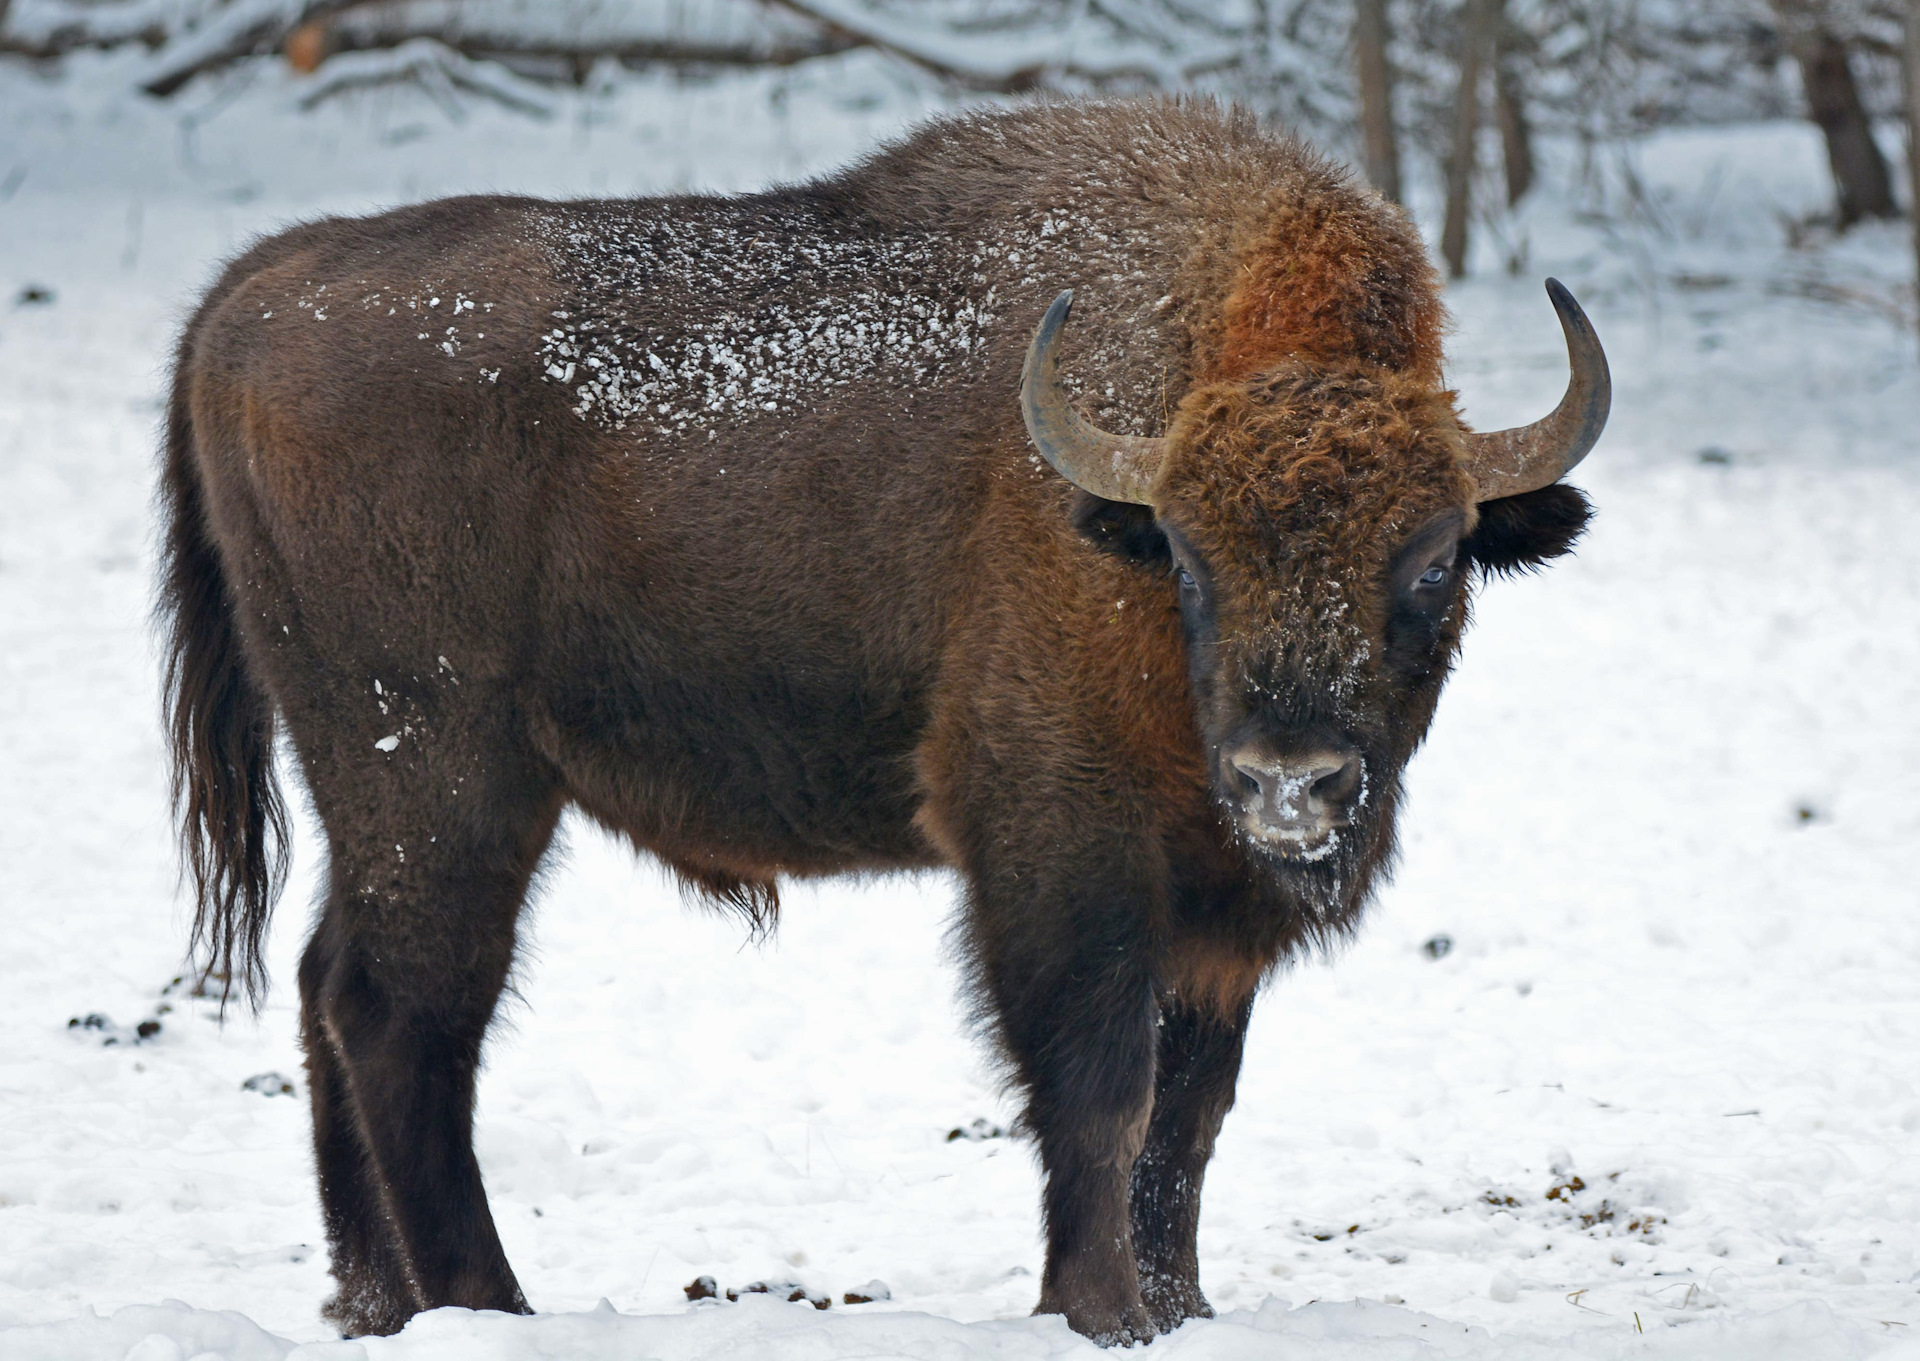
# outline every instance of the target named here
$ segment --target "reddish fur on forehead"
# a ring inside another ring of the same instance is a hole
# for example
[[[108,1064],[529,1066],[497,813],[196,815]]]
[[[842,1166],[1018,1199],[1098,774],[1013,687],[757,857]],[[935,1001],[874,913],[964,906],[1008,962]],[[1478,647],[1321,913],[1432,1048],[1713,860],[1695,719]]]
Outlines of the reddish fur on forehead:
[[[1330,169],[1305,186],[1290,186],[1268,209],[1263,230],[1240,252],[1225,309],[1215,378],[1237,379],[1291,359],[1318,366],[1358,360],[1437,384],[1441,377],[1441,336],[1444,324],[1437,279],[1420,240],[1403,213],[1374,194],[1356,188],[1339,172]]]
[[[1453,392],[1371,363],[1349,361],[1320,368],[1293,362],[1241,381],[1225,381],[1196,388],[1183,402],[1171,433],[1177,449],[1187,451],[1168,467],[1168,486],[1221,509],[1261,507],[1272,515],[1314,494],[1390,502],[1425,482],[1446,497],[1470,498],[1472,485],[1458,466],[1455,450],[1459,422]]]
[[[1447,506],[1470,507],[1473,487],[1457,461],[1458,425],[1452,393],[1370,363],[1350,361],[1324,370],[1295,363],[1241,382],[1224,382],[1197,389],[1184,400],[1172,431],[1175,449],[1158,491],[1215,572],[1243,584],[1287,595],[1295,569],[1318,573],[1330,564],[1353,573],[1381,564],[1402,536]],[[1290,567],[1274,555],[1278,545],[1285,545]],[[1315,598],[1318,586],[1299,598]]]

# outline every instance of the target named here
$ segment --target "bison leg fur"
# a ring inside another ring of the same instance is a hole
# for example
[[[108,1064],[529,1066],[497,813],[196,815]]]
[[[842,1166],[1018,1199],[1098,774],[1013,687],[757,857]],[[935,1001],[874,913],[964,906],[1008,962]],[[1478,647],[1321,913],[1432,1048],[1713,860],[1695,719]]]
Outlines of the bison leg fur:
[[[1199,1286],[1196,1240],[1204,1175],[1225,1115],[1232,1105],[1251,1005],[1250,998],[1225,1017],[1210,1008],[1188,1010],[1171,1005],[1161,1014],[1155,1100],[1144,1149],[1134,1167],[1131,1188],[1132,1237],[1144,1304],[1157,1331],[1169,1332],[1189,1318],[1214,1316]]]
[[[512,964],[517,914],[558,815],[558,796],[528,797],[544,784],[529,768],[515,769],[511,798],[492,803],[468,780],[456,810],[391,769],[368,778],[358,808],[332,807],[324,763],[308,761],[309,781],[331,844],[328,895],[300,968],[302,1014],[322,1205],[338,1292],[323,1312],[348,1335],[397,1332],[415,1312],[441,1306],[529,1312],[494,1227],[471,1142],[475,1081],[483,1039]],[[497,769],[521,764],[497,757],[487,763]]]
[[[312,1113],[316,1168],[336,1294],[321,1312],[347,1336],[386,1335],[399,1331],[419,1305],[385,1210],[359,1123],[344,1061],[327,1034],[319,1003],[322,983],[330,971],[331,953],[316,942],[305,951],[301,962],[302,1029]]]
[[[1073,1329],[1106,1346],[1144,1340],[1155,1334],[1140,1294],[1131,1236],[1129,1194],[1134,1164],[1145,1143],[1153,1098],[1155,1011],[1143,924],[1146,914],[1123,883],[1089,884],[1054,902],[974,900],[967,925],[981,990],[1001,1048],[1026,1099],[1024,1124],[1035,1141],[1044,1178],[1043,1206],[1048,1248],[1036,1313],[1062,1313]],[[1023,875],[975,879],[1012,886],[1035,883]]]

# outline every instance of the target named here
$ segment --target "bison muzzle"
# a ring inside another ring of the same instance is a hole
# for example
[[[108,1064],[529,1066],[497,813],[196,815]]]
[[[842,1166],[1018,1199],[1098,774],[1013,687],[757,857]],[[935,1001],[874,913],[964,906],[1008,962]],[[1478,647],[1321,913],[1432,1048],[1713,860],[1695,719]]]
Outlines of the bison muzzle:
[[[523,898],[563,810],[573,806],[668,864],[691,890],[770,929],[781,877],[948,866],[965,886],[960,932],[969,986],[1039,1152],[1048,1253],[1038,1305],[1105,1343],[1144,1339],[1207,1313],[1194,1246],[1203,1174],[1235,1088],[1253,996],[1281,960],[1349,929],[1391,860],[1403,768],[1428,728],[1480,575],[1531,568],[1568,551],[1588,520],[1586,499],[1559,480],[1595,442],[1608,410],[1607,364],[1577,304],[1550,282],[1574,370],[1560,407],[1531,427],[1473,434],[1442,380],[1440,285],[1406,216],[1298,143],[1205,103],[1118,101],[983,112],[934,123],[837,176],[748,196],[568,202],[478,196],[302,226],[251,247],[212,287],[179,344],[163,469],[172,754],[200,947],[255,996],[286,824],[271,753],[284,732],[327,838],[326,887],[298,975],[321,1197],[338,1291],[327,1312],[348,1333],[390,1333],[426,1307],[527,1308],[492,1224],[470,1140],[477,1059],[513,957]]]

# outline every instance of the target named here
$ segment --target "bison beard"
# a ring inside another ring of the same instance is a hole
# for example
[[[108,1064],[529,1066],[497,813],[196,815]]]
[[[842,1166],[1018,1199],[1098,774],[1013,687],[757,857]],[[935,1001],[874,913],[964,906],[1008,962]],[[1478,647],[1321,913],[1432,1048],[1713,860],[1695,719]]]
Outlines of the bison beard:
[[[1441,382],[1438,282],[1407,219],[1297,143],[1207,103],[1051,104],[942,121],[833,178],[752,196],[561,203],[483,196],[307,225],[256,245],[226,269],[180,340],[165,451],[169,711],[183,841],[198,896],[197,939],[255,996],[283,826],[270,751],[284,730],[328,840],[327,886],[299,974],[320,1189],[338,1291],[327,1312],[347,1333],[392,1332],[429,1307],[527,1308],[494,1229],[470,1143],[476,1063],[509,967],[524,895],[563,809],[574,805],[669,865],[695,893],[771,928],[781,876],[950,866],[966,886],[960,933],[979,1019],[1003,1058],[1044,1171],[1048,1255],[1038,1306],[1105,1343],[1147,1338],[1207,1312],[1194,1247],[1203,1172],[1234,1091],[1253,995],[1278,961],[1349,927],[1389,861],[1401,770],[1426,730],[1466,620],[1471,572],[1521,569],[1566,552],[1587,519],[1585,499],[1555,481],[1590,445],[1606,412],[1605,361],[1571,298],[1554,286],[1576,376],[1555,415],[1516,432],[1468,433]],[[1082,289],[1076,332],[1064,332],[1066,285]]]

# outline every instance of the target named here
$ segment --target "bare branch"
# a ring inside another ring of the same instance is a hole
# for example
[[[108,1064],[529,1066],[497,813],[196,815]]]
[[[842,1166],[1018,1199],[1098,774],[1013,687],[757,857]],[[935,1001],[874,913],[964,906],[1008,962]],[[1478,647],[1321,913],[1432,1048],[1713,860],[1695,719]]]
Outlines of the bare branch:
[[[1177,88],[1201,73],[1234,64],[1244,58],[1244,36],[1192,36],[1169,51],[1137,40],[1110,42],[1094,59],[1078,54],[1071,26],[1048,25],[979,37],[947,28],[934,43],[924,29],[841,0],[771,0],[780,7],[814,21],[829,31],[906,61],[962,87],[987,92],[1018,93],[1066,78],[1102,82],[1129,80],[1163,89]]]
[[[169,45],[169,62],[141,85],[143,92],[163,98],[176,92],[200,74],[223,67],[243,57],[276,52],[294,29],[378,0],[308,0],[296,11],[281,0],[238,0],[193,34]]]
[[[516,77],[495,63],[473,61],[444,43],[420,36],[391,49],[346,53],[329,60],[300,99],[301,107],[310,109],[332,97],[351,90],[401,83],[417,85],[455,122],[464,119],[459,92],[481,95],[516,111],[541,118],[551,117],[555,111],[551,92]]]

